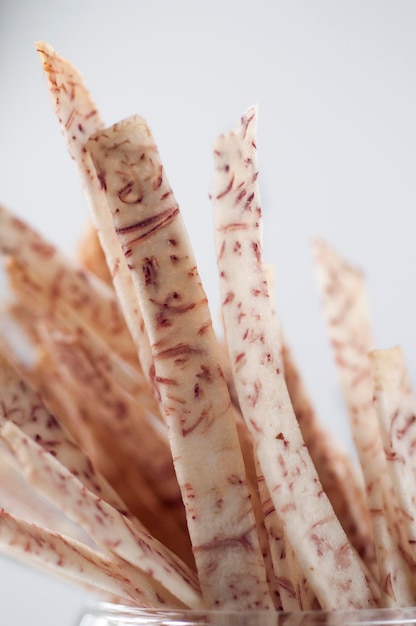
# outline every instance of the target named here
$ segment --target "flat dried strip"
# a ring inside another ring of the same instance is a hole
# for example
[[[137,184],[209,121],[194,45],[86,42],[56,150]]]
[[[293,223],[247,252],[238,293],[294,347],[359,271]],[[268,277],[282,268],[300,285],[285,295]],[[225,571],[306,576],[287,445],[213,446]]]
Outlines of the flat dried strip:
[[[397,531],[397,505],[389,474],[374,403],[370,364],[368,353],[374,347],[369,309],[364,277],[361,271],[351,265],[323,241],[315,241],[313,251],[326,325],[334,356],[341,388],[350,419],[351,431],[364,477],[367,499],[373,526],[374,542],[378,568],[378,580],[382,593],[382,603],[386,606],[406,606],[414,602],[410,568],[400,549]]]
[[[143,573],[155,580],[185,605],[191,607],[200,607],[200,596],[197,579],[191,570],[178,558],[148,533],[134,525],[123,515],[83,486],[84,485],[49,453],[45,451],[11,422],[7,422],[1,429],[1,435],[16,458],[28,481],[35,488],[85,531],[100,548],[123,559]]]
[[[179,608],[183,605],[160,585],[156,585],[150,578],[133,569],[127,564],[123,565],[123,569],[115,562],[80,542],[27,521],[0,509],[0,550],[5,553],[64,579],[78,585],[85,586],[99,592],[105,592],[123,600],[127,603],[156,608],[169,606]]]
[[[106,191],[118,235],[132,275],[153,353],[156,377],[169,433],[173,458],[187,514],[188,525],[204,601],[211,607],[250,609],[272,607],[245,474],[245,470],[231,403],[220,365],[220,358],[207,303],[195,262],[194,256],[178,206],[164,172],[159,154],[146,121],[138,116],[134,116],[94,136],[86,145],[92,156],[99,180]]]
[[[16,258],[25,269],[28,283],[27,288],[32,290],[33,297],[46,299],[52,309],[56,312],[67,307],[77,311],[77,315],[104,337],[110,346],[128,362],[137,364],[137,353],[126,326],[113,290],[95,276],[69,260],[52,244],[48,242],[25,222],[0,205],[0,254],[6,257],[10,256]]]
[[[373,599],[360,563],[331,507],[306,448],[292,407],[283,374],[279,346],[279,330],[270,300],[266,273],[262,260],[261,213],[257,180],[256,131],[256,109],[250,109],[241,119],[239,126],[234,132],[221,136],[214,145],[215,164],[214,197],[217,254],[222,298],[222,310],[233,373],[242,412],[252,434],[255,450],[274,505],[299,563],[323,609],[352,607],[362,608],[373,605]]]
[[[104,190],[95,175],[91,160],[86,148],[86,143],[90,136],[102,129],[104,125],[97,108],[84,84],[82,77],[76,68],[44,42],[37,42],[36,47],[40,55],[54,110],[56,114],[69,151],[77,167],[88,202],[92,219],[104,252],[119,302],[138,353],[138,357],[148,381],[153,381],[152,373],[153,369],[151,352],[129,270],[122,251],[107,204]]]
[[[416,399],[413,393],[403,352],[399,346],[389,349],[372,351],[369,356],[370,360],[376,407],[388,467],[397,499],[403,518],[403,524],[405,531],[405,543],[404,547],[415,559],[416,541],[416,496],[415,492],[416,476]]]

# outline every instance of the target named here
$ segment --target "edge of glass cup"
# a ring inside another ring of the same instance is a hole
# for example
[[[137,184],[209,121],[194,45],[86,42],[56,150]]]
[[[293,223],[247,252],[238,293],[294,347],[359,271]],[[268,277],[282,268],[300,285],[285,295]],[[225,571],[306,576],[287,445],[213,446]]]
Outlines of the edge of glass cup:
[[[399,608],[323,611],[296,611],[292,612],[276,611],[243,611],[209,610],[151,609],[100,602],[87,606],[81,618],[79,626],[128,626],[132,625],[187,626],[316,626],[324,625],[329,626],[371,626],[416,624],[416,607]]]

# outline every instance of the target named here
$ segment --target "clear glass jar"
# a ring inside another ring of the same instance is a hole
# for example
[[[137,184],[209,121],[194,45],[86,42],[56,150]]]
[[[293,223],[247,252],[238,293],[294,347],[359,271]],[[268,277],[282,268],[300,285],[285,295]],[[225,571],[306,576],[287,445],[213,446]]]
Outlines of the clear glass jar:
[[[337,611],[328,612],[320,611],[310,611],[286,613],[282,612],[255,611],[251,612],[206,611],[146,609],[103,603],[92,606],[86,610],[80,622],[80,626],[193,626],[342,626],[393,626],[416,625],[416,608]]]

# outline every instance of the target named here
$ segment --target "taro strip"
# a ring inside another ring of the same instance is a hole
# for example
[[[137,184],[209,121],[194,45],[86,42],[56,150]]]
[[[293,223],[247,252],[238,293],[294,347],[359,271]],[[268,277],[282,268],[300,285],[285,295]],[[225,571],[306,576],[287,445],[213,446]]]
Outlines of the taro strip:
[[[283,374],[279,346],[279,333],[269,296],[266,272],[262,262],[261,215],[257,182],[256,128],[256,109],[250,109],[242,118],[237,130],[219,138],[214,145],[215,164],[214,201],[217,255],[220,277],[224,323],[234,377],[242,413],[251,431],[257,456],[269,491],[287,537],[306,576],[323,609],[352,607],[361,608],[372,606],[374,602],[360,563],[330,505],[304,443],[290,400]]]
[[[376,406],[387,464],[403,519],[403,526],[405,530],[405,549],[415,557],[416,533],[415,507],[416,503],[415,487],[416,481],[416,453],[415,449],[416,435],[416,400],[411,387],[403,352],[399,346],[391,349],[370,351],[370,359]]]
[[[1,429],[1,435],[18,461],[28,481],[75,523],[80,525],[97,545],[104,550],[118,556],[154,579],[187,606],[196,607],[200,605],[200,597],[198,583],[194,573],[177,557],[147,532],[135,526],[124,516],[90,491],[54,457],[45,451],[11,422],[7,422]]]
[[[39,567],[48,573],[57,575],[75,584],[84,585],[97,591],[103,591],[127,602],[146,607],[182,607],[181,603],[160,585],[155,584],[153,580],[126,564],[118,564],[102,554],[80,542],[33,523],[29,522],[0,509],[0,551]]]
[[[373,347],[372,330],[364,277],[361,271],[351,265],[324,242],[317,240],[314,244],[314,257],[327,330],[332,347],[341,388],[350,419],[351,431],[364,477],[367,499],[372,522],[378,569],[378,580],[382,593],[382,604],[388,606],[405,606],[413,603],[415,599],[408,560],[400,549],[397,531],[397,505],[389,474],[374,403],[370,364],[368,353]]]
[[[70,306],[87,323],[103,336],[111,347],[130,363],[137,363],[137,353],[126,326],[113,290],[95,276],[71,261],[52,244],[48,242],[26,223],[0,205],[0,255],[15,257],[26,268],[27,283],[35,298],[44,298],[55,312]]]
[[[104,189],[95,176],[90,157],[85,147],[89,136],[102,129],[104,125],[96,106],[84,84],[82,77],[76,68],[44,42],[38,42],[36,46],[40,55],[53,106],[70,153],[76,164],[88,202],[93,223],[100,240],[112,278],[115,290],[128,327],[138,352],[138,357],[148,381],[153,381],[151,352],[129,270],[120,246],[106,201]]]
[[[99,180],[105,189],[117,232],[132,274],[153,353],[155,372],[169,433],[173,459],[187,513],[188,525],[204,601],[211,607],[272,608],[272,603],[267,585],[264,567],[231,403],[220,365],[220,358],[207,303],[180,211],[165,175],[158,151],[146,121],[138,116],[134,116],[94,136],[86,145],[92,156]]]

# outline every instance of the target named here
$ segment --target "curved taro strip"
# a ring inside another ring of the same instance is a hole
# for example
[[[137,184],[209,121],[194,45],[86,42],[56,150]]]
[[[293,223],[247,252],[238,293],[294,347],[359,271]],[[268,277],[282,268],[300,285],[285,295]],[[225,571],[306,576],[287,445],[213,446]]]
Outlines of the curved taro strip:
[[[261,219],[257,182],[257,161],[255,141],[256,109],[251,109],[242,118],[236,131],[220,137],[214,145],[215,164],[214,201],[217,253],[226,337],[241,409],[253,437],[255,449],[274,505],[283,525],[286,535],[307,578],[323,609],[353,607],[360,608],[372,606],[374,601],[361,566],[321,486],[314,466],[306,449],[290,400],[283,375],[279,350],[279,331],[269,298],[266,272],[262,262]]]
[[[44,450],[25,434],[14,423],[8,422],[1,428],[1,435],[18,462],[29,483],[40,492],[66,515],[82,528],[100,548],[125,560],[140,571],[154,579],[186,606],[197,609],[201,604],[198,582],[193,572],[177,557],[147,532],[134,525],[114,508],[91,492],[52,455]]]
[[[0,205],[0,255],[16,258],[21,265],[25,267],[28,284],[35,298],[44,298],[56,313],[62,308],[68,307],[77,312],[78,316],[95,329],[121,357],[130,363],[137,363],[137,353],[126,326],[113,290],[95,276],[77,264],[73,263],[52,244],[48,242],[25,222]]]
[[[95,550],[75,540],[38,525],[28,522],[5,511],[0,509],[0,550],[6,554],[40,568],[47,573],[56,575],[72,583],[100,593],[104,592],[130,603],[145,607],[182,607],[181,603],[161,586],[156,584],[147,576],[137,571],[127,564],[119,565]]]
[[[387,464],[403,519],[403,528],[405,532],[405,547],[416,559],[416,521],[415,517],[416,453],[415,445],[416,437],[416,400],[411,387],[403,352],[399,346],[388,350],[375,350],[369,353],[376,406]]]
[[[187,514],[188,525],[203,596],[207,606],[245,609],[272,608],[245,473],[232,407],[220,366],[220,358],[206,299],[196,267],[193,253],[173,192],[167,181],[159,155],[150,131],[144,119],[134,116],[94,136],[87,145],[112,212],[117,232],[133,277],[153,354],[156,378],[168,427],[173,458]]]
[[[149,342],[145,332],[142,318],[129,271],[116,234],[104,191],[96,178],[89,154],[85,148],[88,138],[103,128],[104,124],[78,70],[44,42],[37,42],[36,49],[40,55],[53,106],[70,153],[77,166],[90,209],[91,216],[109,267],[116,293],[128,327],[138,352],[138,358],[147,379],[153,383],[153,366]]]
[[[327,329],[333,352],[342,391],[349,415],[352,435],[364,477],[367,499],[373,526],[373,533],[378,569],[378,581],[382,594],[382,605],[387,606],[405,606],[413,604],[416,599],[412,581],[412,565],[400,549],[399,543],[396,499],[388,472],[377,416],[374,404],[369,353],[373,346],[372,330],[364,277],[360,271],[348,263],[327,244],[316,240],[313,249],[318,282]]]

